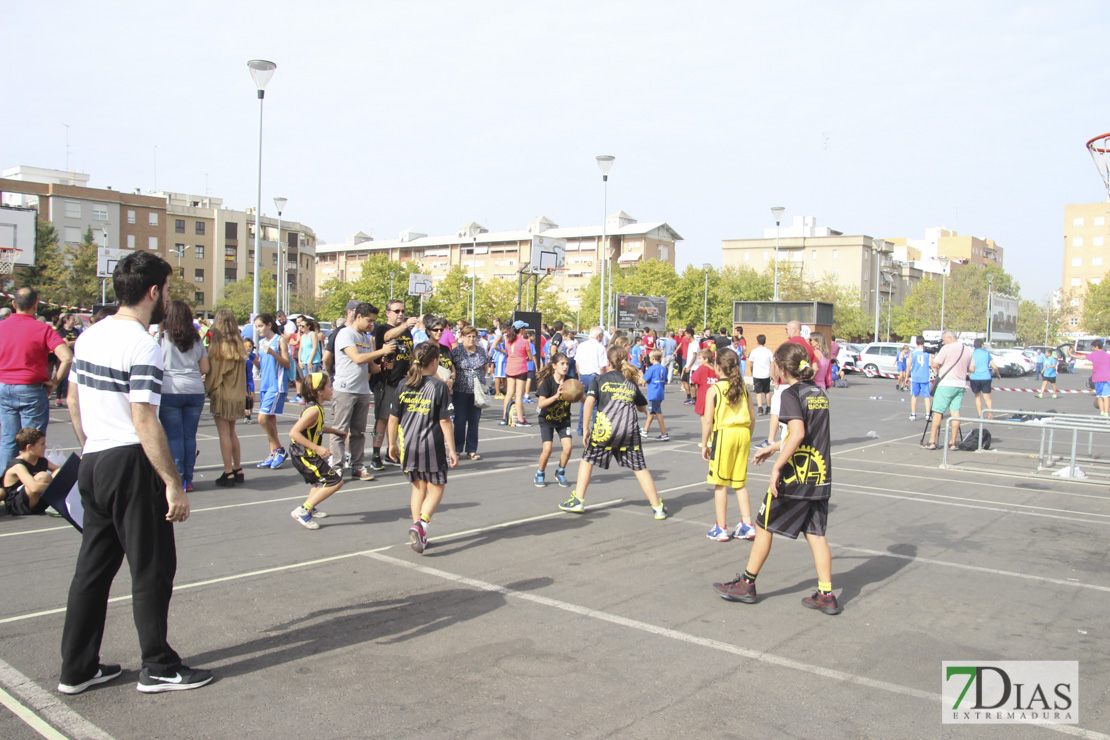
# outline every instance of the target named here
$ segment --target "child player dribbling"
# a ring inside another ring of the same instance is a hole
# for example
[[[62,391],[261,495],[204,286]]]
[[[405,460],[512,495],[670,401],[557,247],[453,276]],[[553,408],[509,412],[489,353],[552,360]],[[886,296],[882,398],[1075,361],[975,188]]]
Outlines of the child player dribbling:
[[[315,520],[328,516],[315,508],[343,486],[342,476],[331,468],[328,461],[331,454],[329,448],[322,446],[323,433],[346,437],[346,433],[334,428],[324,426],[325,414],[321,402],[332,399],[332,385],[327,374],[317,371],[307,376],[302,384],[302,397],[307,405],[290,431],[289,435],[292,443],[289,450],[293,466],[299,471],[310,486],[309,496],[301,506],[291,512],[291,516],[307,528],[313,530],[319,529],[319,524]]]
[[[788,431],[785,439],[760,450],[753,459],[757,466],[778,452],[770,474],[769,490],[756,519],[756,535],[745,572],[729,582],[712,584],[715,590],[725,600],[753,603],[757,600],[755,581],[770,551],[773,532],[796,540],[799,533],[804,533],[813,555],[817,572],[818,587],[813,595],[802,599],[803,605],[830,615],[840,614],[841,609],[832,591],[831,552],[825,536],[832,477],[831,469],[828,396],[812,380],[815,369],[809,362],[805,347],[787,342],[776,349],[774,361],[788,387],[781,399],[780,419],[787,424]]]
[[[561,439],[561,450],[559,464],[555,473],[556,480],[561,487],[569,487],[570,483],[566,477],[566,466],[569,462],[573,447],[569,431],[571,416],[571,403],[564,398],[563,384],[569,371],[569,359],[562,353],[557,351],[535,377],[538,382],[537,403],[542,446],[534,481],[535,487],[546,487],[545,471],[548,460],[552,452],[554,437]]]
[[[667,519],[667,511],[658,495],[643,453],[637,413],[645,411],[647,403],[638,386],[642,381],[639,371],[629,362],[626,348],[618,345],[609,347],[607,355],[610,371],[595,377],[586,393],[583,412],[584,432],[583,438],[585,449],[578,469],[577,486],[570,499],[559,505],[560,509],[573,513],[585,512],[584,499],[595,464],[607,470],[614,457],[619,465],[632,470],[653,510],[655,520]],[[595,419],[592,413],[595,406],[599,408]]]
[[[411,483],[410,505],[413,523],[409,530],[410,546],[418,553],[423,553],[427,545],[429,524],[442,499],[446,485],[448,467],[456,467],[458,459],[454,444],[453,425],[450,416],[450,393],[445,383],[435,376],[439,365],[440,345],[428,340],[414,347],[412,363],[391,408],[387,429],[390,457],[400,461],[401,469]]]
[[[705,412],[702,417],[702,457],[709,465],[708,482],[715,486],[715,526],[707,532],[708,539],[724,542],[734,537],[741,539],[755,539],[755,529],[752,525],[750,503],[746,483],[749,452],[755,415],[752,396],[746,389],[737,353],[730,349],[718,350],[716,358],[716,370],[720,380],[708,390],[705,402]],[[741,522],[730,536],[727,521],[728,486],[735,489],[740,509]]]

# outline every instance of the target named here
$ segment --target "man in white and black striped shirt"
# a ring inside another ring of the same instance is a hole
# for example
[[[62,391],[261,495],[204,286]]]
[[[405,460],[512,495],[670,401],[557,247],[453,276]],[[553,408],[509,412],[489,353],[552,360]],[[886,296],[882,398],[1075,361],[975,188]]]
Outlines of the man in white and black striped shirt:
[[[61,693],[75,694],[121,675],[120,665],[99,663],[109,589],[123,559],[127,558],[131,574],[134,619],[143,655],[137,690],[147,693],[196,688],[213,680],[210,671],[187,668],[167,641],[168,610],[177,563],[173,523],[187,520],[190,506],[158,416],[163,376],[163,356],[160,347],[148,333],[148,326],[162,322],[169,303],[167,285],[172,266],[155,255],[140,251],[129,254],[119,262],[112,277],[120,311],[90,327],[77,340],[68,397],[73,427],[83,448],[78,483],[85,514],[82,543],[69,595],[62,641]]]

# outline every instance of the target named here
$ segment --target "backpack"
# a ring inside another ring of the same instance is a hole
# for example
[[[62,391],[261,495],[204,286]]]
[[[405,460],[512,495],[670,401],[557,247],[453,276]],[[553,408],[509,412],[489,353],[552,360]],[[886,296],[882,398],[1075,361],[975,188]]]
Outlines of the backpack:
[[[988,429],[983,428],[980,433],[979,429],[973,430],[967,433],[957,447],[960,451],[976,451],[981,448],[985,450],[990,449],[991,445],[991,434]]]

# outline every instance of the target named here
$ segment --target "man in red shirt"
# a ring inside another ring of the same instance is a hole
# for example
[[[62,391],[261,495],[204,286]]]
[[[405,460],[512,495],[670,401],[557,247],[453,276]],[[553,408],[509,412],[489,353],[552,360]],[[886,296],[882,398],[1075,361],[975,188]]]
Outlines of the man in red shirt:
[[[13,301],[15,311],[4,323],[0,338],[0,459],[3,463],[0,470],[6,469],[8,462],[19,454],[15,441],[16,435],[21,428],[33,428],[46,432],[49,421],[49,395],[61,379],[67,377],[74,354],[50,324],[39,322],[35,317],[38,300],[37,291],[26,287],[18,290]],[[52,351],[60,362],[54,377],[48,375],[48,356]]]
[[[816,365],[816,356],[812,347],[808,341],[800,335],[801,325],[799,321],[793,320],[786,324],[785,329],[787,336],[786,342],[799,344],[805,348],[810,362]]]

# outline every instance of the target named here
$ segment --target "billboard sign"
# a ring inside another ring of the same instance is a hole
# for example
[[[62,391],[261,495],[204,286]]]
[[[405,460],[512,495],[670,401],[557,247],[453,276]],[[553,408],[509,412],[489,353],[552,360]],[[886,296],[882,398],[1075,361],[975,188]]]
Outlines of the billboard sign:
[[[992,294],[990,298],[990,313],[991,317],[990,334],[990,339],[1002,341],[1016,341],[1017,323],[1019,304],[1019,300]]]
[[[617,327],[622,330],[641,331],[649,328],[662,332],[666,326],[667,299],[662,297],[617,294]]]

